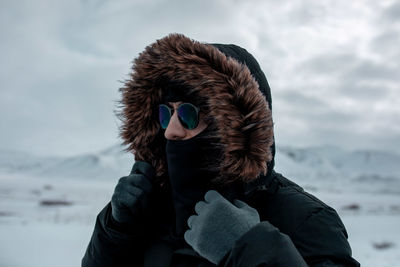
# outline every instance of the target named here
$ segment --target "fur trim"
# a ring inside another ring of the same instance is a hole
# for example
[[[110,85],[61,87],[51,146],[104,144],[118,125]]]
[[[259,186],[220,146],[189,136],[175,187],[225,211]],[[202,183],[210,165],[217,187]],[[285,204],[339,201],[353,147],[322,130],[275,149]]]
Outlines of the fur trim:
[[[224,151],[220,171],[226,182],[235,180],[250,181],[267,172],[267,165],[273,158],[270,148],[273,144],[273,126],[272,115],[267,103],[248,67],[240,63],[235,58],[227,57],[214,46],[190,39],[180,34],[171,34],[148,46],[134,61],[130,78],[120,90],[122,94],[120,118],[123,122],[120,131],[120,135],[124,141],[123,145],[130,145],[126,150],[134,153],[135,159],[150,162],[156,169],[158,176],[162,176],[166,171],[165,150],[165,139],[158,121],[158,105],[163,99],[163,88],[157,84],[160,79],[176,81],[182,81],[194,90],[196,94],[207,99],[210,115],[214,118],[217,128],[216,134],[220,139]]]

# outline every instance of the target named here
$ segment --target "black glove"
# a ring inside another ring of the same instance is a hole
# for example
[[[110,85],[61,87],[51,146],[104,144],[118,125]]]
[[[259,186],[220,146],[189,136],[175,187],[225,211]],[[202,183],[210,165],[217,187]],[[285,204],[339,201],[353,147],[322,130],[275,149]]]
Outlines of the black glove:
[[[132,168],[130,175],[120,178],[111,200],[112,216],[114,220],[122,224],[130,224],[134,222],[137,217],[143,215],[147,209],[149,204],[148,195],[152,192],[153,188],[151,181],[155,176],[155,169],[147,162],[136,161]]]

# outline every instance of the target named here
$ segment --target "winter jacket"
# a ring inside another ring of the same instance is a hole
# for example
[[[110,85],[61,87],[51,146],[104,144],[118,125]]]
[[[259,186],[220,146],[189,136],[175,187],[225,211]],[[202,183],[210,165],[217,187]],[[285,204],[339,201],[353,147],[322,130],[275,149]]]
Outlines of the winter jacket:
[[[203,100],[212,119],[216,135],[224,150],[220,165],[221,181],[233,181],[241,187],[236,197],[257,210],[262,221],[240,237],[218,266],[359,266],[358,262],[352,258],[345,228],[336,211],[305,191],[299,186],[274,171],[275,148],[272,117],[272,105],[269,85],[256,60],[244,49],[234,45],[200,43],[178,34],[173,34],[159,40],[146,48],[135,61],[131,78],[121,90],[123,111],[119,114],[122,121],[121,136],[130,151],[135,154],[135,159],[148,162],[156,169],[157,179],[152,182],[156,185],[152,200],[154,209],[149,216],[128,227],[121,225],[112,218],[110,203],[98,215],[93,234],[82,261],[82,267],[105,266],[216,266],[200,255],[181,239],[176,239],[170,234],[174,221],[174,207],[172,202],[170,185],[166,176],[165,140],[156,119],[155,106],[162,102],[164,84],[171,81],[184,83],[198,99]]]
[[[274,172],[271,176],[252,185],[246,185],[246,196],[245,201],[259,212],[262,221],[239,239],[235,245],[218,266],[359,266],[358,262],[352,258],[346,230],[336,211],[313,196],[305,192],[301,187],[285,178],[280,174]],[[160,211],[155,211],[158,215],[151,220],[149,225],[136,226],[134,232],[126,232],[115,225],[111,217],[109,203],[98,215],[93,235],[82,262],[82,267],[122,266],[216,266],[197,254],[193,249],[186,247],[174,250],[162,237],[167,231],[168,214],[172,214],[169,206],[160,206]],[[167,198],[168,194],[158,193],[159,198]],[[171,204],[163,199],[154,201]]]

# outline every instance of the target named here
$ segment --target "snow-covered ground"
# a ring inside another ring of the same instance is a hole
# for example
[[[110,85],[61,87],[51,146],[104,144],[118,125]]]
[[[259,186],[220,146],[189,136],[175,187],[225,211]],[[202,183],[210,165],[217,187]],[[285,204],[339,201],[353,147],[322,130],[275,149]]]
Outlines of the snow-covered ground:
[[[96,215],[111,197],[114,186],[114,181],[107,182],[103,181],[94,182],[93,180],[73,180],[49,178],[43,178],[15,175],[0,175],[0,267],[21,267],[80,266],[80,262],[92,233]]]
[[[0,151],[0,267],[15,267],[80,266],[80,262],[92,233],[96,215],[110,199],[118,179],[128,173],[133,162],[133,157],[121,151],[120,147],[116,146],[96,154],[65,158],[40,158],[14,151]],[[330,147],[299,149],[287,147],[278,147],[276,161],[276,170],[293,180],[337,210],[347,228],[354,257],[364,266],[398,266],[400,261],[400,176],[400,155],[374,151],[360,151],[352,152]]]

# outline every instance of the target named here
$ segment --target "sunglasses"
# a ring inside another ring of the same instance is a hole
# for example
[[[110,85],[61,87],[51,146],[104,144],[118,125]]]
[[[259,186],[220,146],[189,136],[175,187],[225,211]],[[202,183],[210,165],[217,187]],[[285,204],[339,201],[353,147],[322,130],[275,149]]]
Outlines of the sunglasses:
[[[190,103],[183,103],[178,106],[177,111],[178,118],[180,122],[183,127],[189,130],[195,129],[199,123],[199,113],[200,109],[192,104]],[[164,104],[159,104],[159,121],[162,128],[165,129],[167,128],[173,113],[174,109],[169,107]]]

